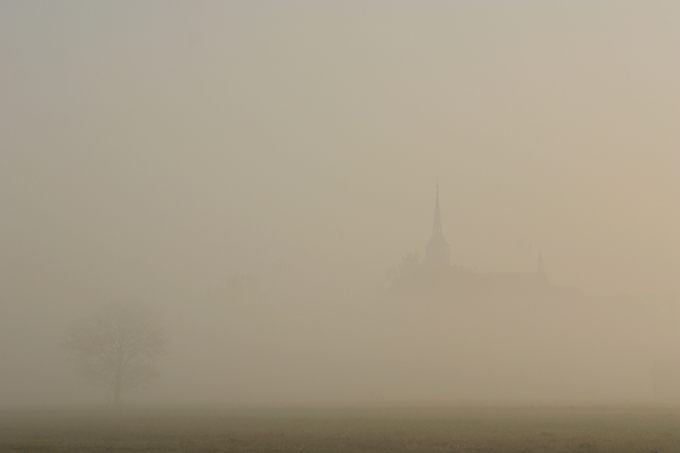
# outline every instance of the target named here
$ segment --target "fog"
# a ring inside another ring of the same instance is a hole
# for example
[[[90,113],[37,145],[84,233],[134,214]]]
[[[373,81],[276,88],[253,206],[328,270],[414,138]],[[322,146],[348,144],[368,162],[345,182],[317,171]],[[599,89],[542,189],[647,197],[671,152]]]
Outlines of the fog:
[[[385,404],[453,404],[459,402],[541,402],[664,401],[680,397],[680,348],[680,128],[679,4],[675,2],[524,1],[390,2],[144,2],[0,2],[0,406],[105,404],[109,395],[78,380],[59,344],[67,325],[109,303],[133,301],[147,305],[168,336],[168,352],[159,363],[161,376],[156,386],[123,396],[133,404],[207,403],[232,405]],[[547,289],[510,291],[511,284],[490,290],[461,290],[455,282],[423,278],[437,192],[451,269],[499,279],[537,276],[537,260],[542,256]],[[417,253],[419,277],[403,277],[404,257]]]

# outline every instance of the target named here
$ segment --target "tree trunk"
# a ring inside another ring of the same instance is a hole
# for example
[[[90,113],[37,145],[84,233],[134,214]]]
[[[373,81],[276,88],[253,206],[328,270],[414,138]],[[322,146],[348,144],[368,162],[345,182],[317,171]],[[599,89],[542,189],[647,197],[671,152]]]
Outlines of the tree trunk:
[[[123,375],[123,359],[122,354],[119,350],[116,356],[115,374],[115,378],[113,384],[113,404],[116,406],[120,405],[120,396],[122,387]]]
[[[120,395],[121,391],[120,386],[117,382],[113,388],[113,404],[116,405],[120,405]]]

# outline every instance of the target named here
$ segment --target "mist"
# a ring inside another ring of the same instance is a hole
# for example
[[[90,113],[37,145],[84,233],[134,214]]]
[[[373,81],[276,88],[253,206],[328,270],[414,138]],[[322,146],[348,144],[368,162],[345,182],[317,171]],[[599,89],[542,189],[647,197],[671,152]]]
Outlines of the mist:
[[[0,14],[0,406],[104,404],[108,395],[77,380],[59,343],[69,322],[112,302],[145,303],[165,330],[169,343],[157,385],[124,397],[133,404],[324,405],[516,402],[668,401],[680,399],[680,346],[680,177],[679,5],[674,2],[437,2],[2,2]],[[537,275],[540,255],[547,284],[540,289],[461,290],[452,281],[425,278],[426,247],[432,236],[436,196],[448,255],[447,269],[505,280]],[[418,259],[419,277],[399,276],[410,253]]]

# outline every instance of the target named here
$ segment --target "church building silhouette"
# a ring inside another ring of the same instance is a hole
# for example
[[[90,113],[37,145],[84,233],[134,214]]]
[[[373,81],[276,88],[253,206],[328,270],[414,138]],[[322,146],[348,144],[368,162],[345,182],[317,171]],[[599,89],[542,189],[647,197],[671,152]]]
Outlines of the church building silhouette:
[[[421,263],[417,254],[410,253],[404,257],[393,279],[392,289],[398,292],[402,290],[416,294],[427,293],[427,289],[438,289],[440,293],[448,293],[452,295],[464,293],[468,294],[512,296],[550,296],[579,297],[583,295],[577,288],[570,286],[563,286],[551,284],[546,276],[543,256],[539,253],[535,270],[530,272],[490,272],[476,271],[458,264],[450,264],[450,246],[442,232],[442,224],[438,185],[437,183],[432,236],[425,248],[425,253]]]

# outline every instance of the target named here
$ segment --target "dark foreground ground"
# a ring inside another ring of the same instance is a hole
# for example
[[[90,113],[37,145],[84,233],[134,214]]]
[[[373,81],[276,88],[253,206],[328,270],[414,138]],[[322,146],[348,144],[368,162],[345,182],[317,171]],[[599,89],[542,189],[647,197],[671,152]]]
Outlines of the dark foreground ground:
[[[290,452],[310,451],[347,452],[656,452],[680,452],[680,407],[644,406],[612,406],[608,407],[497,407],[321,409],[144,409],[140,408],[0,411],[0,452],[178,452],[267,451]]]

